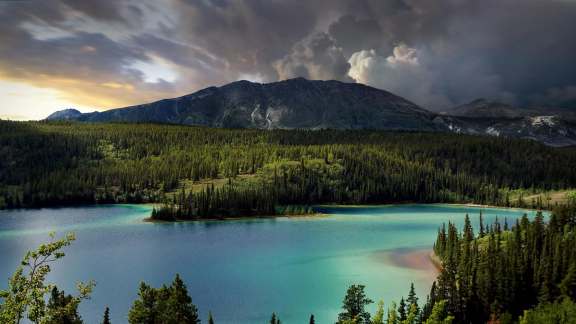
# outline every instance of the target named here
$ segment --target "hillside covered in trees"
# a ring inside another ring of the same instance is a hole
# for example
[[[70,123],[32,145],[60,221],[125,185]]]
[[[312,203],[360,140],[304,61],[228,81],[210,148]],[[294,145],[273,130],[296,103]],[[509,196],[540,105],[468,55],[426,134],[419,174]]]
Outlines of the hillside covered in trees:
[[[220,129],[167,125],[141,124],[97,124],[66,122],[0,122],[0,208],[32,207],[77,204],[165,202],[166,206],[154,212],[157,219],[187,219],[311,212],[309,205],[323,203],[449,202],[468,202],[498,205],[519,205],[540,206],[547,203],[539,199],[522,199],[531,193],[576,187],[576,148],[552,148],[532,141],[473,136],[430,133],[388,132],[361,130],[290,130]]]
[[[573,303],[576,299],[576,208],[573,201],[570,205],[556,207],[547,223],[541,212],[531,221],[525,216],[514,224],[501,223],[497,219],[494,224],[484,227],[480,218],[480,231],[475,235],[468,215],[462,233],[452,224],[440,228],[433,250],[441,258],[443,268],[431,291],[423,312],[425,318],[437,301],[445,301],[447,311],[454,316],[457,323],[484,323],[497,320],[501,323],[514,323],[520,315],[524,317],[522,323],[573,323],[576,319],[576,308]],[[536,307],[534,311],[524,311]]]

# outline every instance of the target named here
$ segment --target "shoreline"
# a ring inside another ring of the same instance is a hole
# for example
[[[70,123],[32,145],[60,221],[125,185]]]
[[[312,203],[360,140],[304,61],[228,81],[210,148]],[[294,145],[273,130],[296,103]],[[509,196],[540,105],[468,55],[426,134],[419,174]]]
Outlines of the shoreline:
[[[431,278],[430,279],[435,280],[442,270],[443,266],[441,261],[435,254],[431,248],[424,248],[406,249],[400,248],[398,249],[388,250],[376,252],[375,256],[379,259],[385,259],[394,266],[414,270],[421,271]]]
[[[454,203],[434,202],[430,203],[422,202],[416,202],[407,201],[403,202],[399,202],[376,204],[343,204],[339,203],[327,204],[323,204],[313,205],[321,208],[323,207],[328,208],[332,207],[341,208],[362,208],[371,207],[375,208],[380,207],[387,207],[399,205],[441,205],[457,207],[465,207],[488,208],[504,209],[521,210],[525,210],[538,211],[540,210],[549,212],[552,210],[544,209],[536,209],[529,207],[514,207],[493,205],[489,205],[473,203]]]
[[[327,217],[329,214],[321,213],[314,213],[310,214],[306,214],[284,215],[268,215],[258,216],[236,217],[210,218],[187,219],[173,220],[161,220],[153,219],[149,217],[142,219],[143,222],[150,223],[177,223],[200,222],[206,221],[215,222],[228,221],[251,220],[265,219],[286,218],[296,218],[301,219],[306,218],[310,218]]]

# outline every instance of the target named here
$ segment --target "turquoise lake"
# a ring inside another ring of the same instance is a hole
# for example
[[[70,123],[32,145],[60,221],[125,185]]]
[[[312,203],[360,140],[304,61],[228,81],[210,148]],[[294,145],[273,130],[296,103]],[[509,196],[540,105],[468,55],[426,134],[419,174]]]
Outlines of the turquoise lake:
[[[49,279],[70,293],[74,291],[75,282],[94,279],[97,283],[92,299],[84,302],[79,311],[88,324],[101,320],[105,307],[110,306],[112,323],[126,323],[128,311],[137,294],[141,279],[154,286],[170,283],[177,272],[182,276],[195,303],[199,308],[204,323],[210,309],[217,323],[266,323],[274,311],[284,323],[307,323],[310,314],[314,314],[318,323],[334,323],[345,292],[350,284],[365,284],[368,297],[376,301],[382,298],[386,304],[407,294],[412,281],[422,299],[426,297],[434,276],[434,269],[426,262],[421,268],[406,261],[413,254],[426,255],[431,248],[441,223],[451,221],[462,227],[467,212],[477,228],[479,212],[483,213],[486,224],[498,217],[511,223],[525,213],[533,218],[535,211],[447,205],[414,205],[358,207],[322,207],[328,212],[326,216],[176,223],[148,223],[141,221],[151,213],[149,206],[121,205],[0,211],[0,288],[6,288],[7,282],[25,251],[47,240],[50,230],[60,235],[71,231],[76,233],[77,239],[66,251],[66,257],[55,266]]]

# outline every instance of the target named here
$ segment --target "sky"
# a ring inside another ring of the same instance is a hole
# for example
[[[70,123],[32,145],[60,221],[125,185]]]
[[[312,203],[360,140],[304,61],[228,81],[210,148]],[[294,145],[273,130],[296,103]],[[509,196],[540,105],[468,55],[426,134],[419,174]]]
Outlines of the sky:
[[[428,109],[439,111],[480,98],[497,100],[521,106],[576,107],[576,0],[198,0],[0,0],[0,119],[41,119],[58,109],[75,108],[85,112],[121,107],[188,94],[209,86],[217,86],[241,79],[257,82],[272,82],[294,77],[362,83],[398,94]]]

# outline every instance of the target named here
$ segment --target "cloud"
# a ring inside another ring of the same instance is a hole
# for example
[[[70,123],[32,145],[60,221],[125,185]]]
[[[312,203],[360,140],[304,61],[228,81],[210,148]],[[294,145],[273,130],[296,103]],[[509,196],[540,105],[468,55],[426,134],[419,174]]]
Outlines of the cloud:
[[[304,77],[310,79],[332,79],[346,81],[353,81],[347,75],[350,65],[344,56],[341,48],[336,46],[335,42],[327,33],[320,33],[295,45],[291,53],[280,60],[274,63],[279,79],[285,79],[297,77]]]
[[[354,80],[395,92],[428,108],[440,109],[482,97],[504,100],[521,105],[576,105],[572,94],[576,79],[576,44],[573,40],[573,32],[576,28],[576,2],[557,0],[445,0],[431,1],[409,0],[327,0],[305,1],[277,0],[45,0],[41,1],[0,1],[0,81],[18,82],[58,91],[65,99],[78,105],[104,109],[182,95],[212,85],[220,85],[243,78],[268,82],[296,76],[323,79]]]
[[[383,57],[376,54],[375,50],[364,50],[354,53],[350,59],[350,66],[349,75],[358,82],[375,86],[387,90],[404,97],[409,98],[416,103],[428,108],[438,108],[451,106],[453,103],[434,86],[435,75],[426,66],[421,65],[417,54],[417,50],[409,47],[404,44],[401,44],[393,48],[393,54],[387,57]]]

